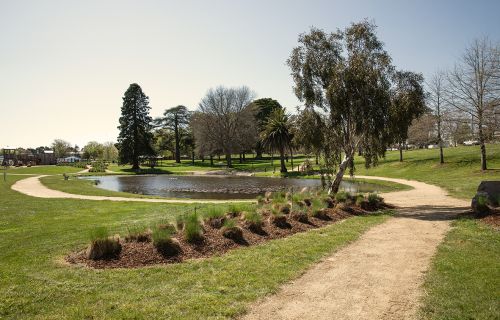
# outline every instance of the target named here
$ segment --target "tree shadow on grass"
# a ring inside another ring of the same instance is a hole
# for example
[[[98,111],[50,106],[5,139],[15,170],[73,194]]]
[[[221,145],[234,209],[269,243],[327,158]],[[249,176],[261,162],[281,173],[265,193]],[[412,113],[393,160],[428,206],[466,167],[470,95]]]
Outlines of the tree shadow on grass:
[[[406,218],[429,221],[445,221],[454,220],[470,210],[470,207],[455,207],[439,206],[424,205],[408,208],[401,208],[396,210],[394,217],[401,218]]]

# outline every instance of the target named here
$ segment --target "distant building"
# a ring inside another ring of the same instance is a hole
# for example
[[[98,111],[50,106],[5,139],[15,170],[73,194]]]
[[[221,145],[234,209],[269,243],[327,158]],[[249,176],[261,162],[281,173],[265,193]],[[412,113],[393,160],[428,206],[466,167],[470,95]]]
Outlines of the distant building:
[[[2,147],[1,158],[1,165],[3,166],[7,165],[12,166],[37,165],[51,165],[56,164],[56,161],[54,153],[52,150],[43,150],[38,151],[34,150],[27,150],[20,148],[13,148],[8,146],[3,148]]]

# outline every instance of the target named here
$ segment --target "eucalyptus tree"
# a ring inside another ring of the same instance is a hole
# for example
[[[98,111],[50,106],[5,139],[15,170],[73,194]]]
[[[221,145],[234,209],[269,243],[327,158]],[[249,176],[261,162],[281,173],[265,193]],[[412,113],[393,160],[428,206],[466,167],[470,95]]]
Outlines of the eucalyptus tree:
[[[312,28],[310,32],[299,36],[299,46],[294,48],[287,62],[291,69],[295,85],[294,90],[297,97],[308,107],[317,107],[326,112],[328,121],[325,126],[325,162],[331,167],[338,168],[335,178],[329,189],[329,193],[336,193],[347,167],[352,175],[354,171],[354,155],[356,150],[362,149],[366,167],[376,164],[379,156],[383,155],[390,140],[390,134],[387,129],[390,123],[388,115],[391,107],[391,75],[393,70],[390,57],[375,34],[375,25],[366,21],[353,24],[346,29],[331,33],[326,33],[320,29]]]
[[[182,137],[181,136],[181,131],[189,125],[190,117],[191,114],[187,108],[183,104],[175,107],[165,110],[162,117],[155,119],[155,125],[170,129],[174,132],[175,144],[174,155],[176,163],[180,163],[181,149],[180,145]]]
[[[152,144],[153,140],[152,127],[152,119],[149,114],[150,109],[149,104],[149,99],[144,93],[139,85],[134,83],[130,85],[123,97],[123,104],[121,108],[120,126],[117,127],[120,131],[118,138],[119,159],[121,163],[132,163],[132,169],[136,170],[140,168],[139,163],[141,156],[150,156],[154,154]]]
[[[282,108],[281,104],[277,101],[271,98],[262,98],[253,101],[251,105],[254,109],[255,116],[257,123],[257,134],[263,131],[271,114],[275,110]],[[261,159],[262,157],[263,146],[261,140],[257,138],[257,142],[255,146],[256,159]]]
[[[405,71],[397,71],[392,75],[393,87],[391,90],[391,105],[389,109],[390,131],[391,136],[399,146],[400,162],[403,162],[403,146],[408,138],[408,130],[413,121],[422,115],[427,109],[425,103],[425,95],[423,87],[423,75]]]
[[[84,146],[83,151],[83,158],[88,159],[94,159],[92,160],[104,158],[103,157],[104,153],[104,147],[101,143],[94,141],[90,141]]]
[[[485,38],[475,40],[472,44],[468,46],[460,60],[451,71],[447,75],[448,84],[446,87],[446,102],[455,108],[469,115],[477,125],[477,135],[479,140],[481,152],[481,170],[487,170],[486,151],[486,146],[485,125],[487,117],[491,116],[496,108],[500,107],[500,43],[493,43]]]
[[[292,136],[291,129],[291,125],[289,119],[289,115],[285,112],[284,108],[280,108],[274,110],[270,115],[264,129],[261,133],[261,139],[264,147],[270,150],[279,152],[280,156],[280,173],[286,173],[287,171],[285,160],[285,153],[287,149],[291,149]]]
[[[227,87],[220,86],[214,89],[210,89],[201,101],[197,110],[193,116],[191,123],[193,134],[198,144],[210,146],[212,151],[219,150],[226,156],[227,166],[232,168],[232,162],[231,155],[242,151],[242,142],[255,144],[255,130],[256,123],[253,109],[249,106],[255,95],[248,87],[227,88]]]
[[[323,148],[325,141],[324,133],[325,129],[325,120],[321,113],[320,113],[311,107],[306,107],[302,110],[298,110],[298,114],[295,119],[293,128],[294,138],[294,143],[298,146],[302,147],[305,153],[309,154],[311,153],[315,155],[317,165],[319,162],[319,156]]]

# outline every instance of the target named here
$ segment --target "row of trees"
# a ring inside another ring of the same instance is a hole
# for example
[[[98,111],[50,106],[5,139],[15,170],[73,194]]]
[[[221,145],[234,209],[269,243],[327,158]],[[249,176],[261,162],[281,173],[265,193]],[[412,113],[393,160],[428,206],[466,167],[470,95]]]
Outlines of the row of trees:
[[[500,103],[500,44],[495,44],[485,38],[475,40],[465,51],[460,59],[451,70],[437,72],[428,84],[429,90],[429,106],[433,109],[435,121],[437,125],[437,141],[440,146],[440,162],[444,164],[443,145],[443,135],[449,135],[457,136],[458,140],[469,131],[469,136],[477,137],[481,148],[481,170],[487,170],[485,142],[493,139],[496,132],[500,130],[500,124],[498,118]]]
[[[73,146],[70,143],[62,139],[55,139],[52,144],[51,147],[54,152],[56,158],[62,158],[66,157],[71,154],[76,155],[81,155],[82,159],[95,160],[105,160],[110,162],[118,160],[118,150],[113,142],[109,142],[101,143],[95,141],[91,141],[86,144],[81,151],[77,144]],[[45,147],[45,151],[51,148]]]
[[[487,77],[482,93],[460,95],[466,84],[473,85],[473,72],[457,67],[446,76],[446,86],[441,86],[439,77],[430,82],[431,94],[425,93],[423,75],[409,71],[396,69],[375,32],[375,25],[367,21],[363,21],[331,34],[315,28],[299,36],[299,45],[293,49],[287,62],[293,77],[295,94],[303,104],[295,115],[289,115],[277,101],[269,98],[255,100],[255,93],[247,87],[226,88],[222,86],[210,89],[201,100],[197,109],[191,112],[183,105],[165,110],[163,116],[153,120],[149,115],[149,100],[138,84],[132,84],[124,95],[118,142],[121,163],[132,163],[134,169],[139,168],[140,157],[152,157],[167,151],[172,153],[176,162],[180,162],[181,155],[190,155],[194,161],[195,153],[202,159],[209,157],[212,165],[214,155],[224,155],[228,166],[232,167],[232,154],[240,154],[240,161],[244,161],[244,153],[254,152],[259,159],[264,151],[280,154],[281,172],[286,172],[285,158],[296,150],[312,153],[323,160],[324,172],[336,173],[329,191],[336,194],[345,171],[354,172],[354,157],[356,153],[363,156],[367,167],[374,165],[390,146],[398,145],[401,158],[404,145],[421,131],[415,129],[429,117],[437,125],[438,141],[443,141],[444,119],[444,102],[458,110],[475,115],[479,124],[480,140],[484,151],[484,130],[486,109],[498,106],[497,92],[489,84],[498,82],[498,74],[489,71],[480,77]],[[498,54],[498,49],[490,46],[487,66],[490,70],[494,65],[494,54]]]

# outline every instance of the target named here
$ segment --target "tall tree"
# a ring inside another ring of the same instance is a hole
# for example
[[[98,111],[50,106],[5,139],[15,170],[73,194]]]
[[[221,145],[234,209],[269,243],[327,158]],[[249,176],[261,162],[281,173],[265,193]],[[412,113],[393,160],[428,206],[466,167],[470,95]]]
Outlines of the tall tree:
[[[461,59],[455,66],[453,70],[449,72],[447,77],[448,83],[446,91],[447,101],[451,106],[468,114],[473,118],[477,125],[477,135],[480,143],[481,155],[481,169],[486,171],[487,167],[486,155],[485,121],[489,109],[493,109],[500,106],[500,44],[494,44],[487,39],[483,38],[474,41],[471,45],[467,47]]]
[[[118,158],[118,150],[113,142],[105,142],[103,145],[103,159],[107,161],[113,162],[117,160]]]
[[[331,193],[337,193],[346,168],[350,167],[351,175],[354,170],[354,155],[357,150],[362,149],[366,167],[376,163],[379,156],[383,155],[390,138],[386,129],[389,125],[390,91],[391,60],[375,33],[375,26],[367,21],[353,24],[344,30],[329,34],[313,27],[310,32],[299,36],[299,46],[294,48],[288,61],[295,84],[295,95],[308,106],[319,107],[328,113],[328,121],[326,125],[325,160],[328,166],[338,167],[337,173],[329,191]]]
[[[289,116],[285,112],[284,108],[280,108],[274,110],[270,115],[264,129],[261,134],[261,138],[264,147],[272,151],[277,151],[280,155],[281,173],[286,173],[287,171],[285,160],[285,151],[291,148],[292,135],[290,131],[290,127]]]
[[[83,149],[83,157],[86,159],[95,159],[102,158],[104,154],[104,146],[101,144],[95,141],[91,141],[87,143]]]
[[[242,151],[241,142],[252,138],[254,129],[250,129],[255,125],[255,119],[252,108],[248,107],[255,95],[248,87],[228,88],[220,86],[214,89],[210,89],[200,103],[197,111],[193,116],[191,123],[193,133],[198,145],[205,144],[211,146],[213,151],[219,150],[226,155],[227,166],[232,168],[232,163],[231,154]],[[244,137],[251,131],[252,136]]]
[[[190,117],[190,113],[186,107],[181,105],[165,110],[163,114],[163,117],[155,119],[155,123],[171,130],[173,130],[175,139],[175,150],[174,154],[176,163],[180,163],[181,152],[180,148],[181,138],[181,129],[187,127],[189,123]]]
[[[55,157],[57,158],[61,158],[66,157],[69,153],[71,149],[71,144],[68,142],[64,140],[60,139],[55,139],[52,144],[52,148],[54,152]]]
[[[279,102],[271,98],[262,98],[253,101],[251,105],[255,108],[254,113],[255,111],[255,117],[257,121],[257,126],[258,134],[264,130],[268,120],[271,114],[274,110],[281,109],[282,107]],[[262,142],[259,138],[255,146],[256,159],[261,159],[262,155],[263,147]]]
[[[132,163],[132,169],[136,170],[140,168],[139,163],[141,156],[150,156],[154,154],[152,143],[152,119],[149,114],[150,109],[149,104],[149,98],[143,92],[140,86],[134,83],[130,85],[123,97],[123,104],[121,110],[122,115],[119,120],[120,124],[118,128],[120,131],[118,138],[119,159],[121,163]]]
[[[443,117],[445,81],[445,73],[441,71],[437,71],[433,76],[428,84],[429,92],[428,98],[430,107],[434,110],[437,126],[437,135],[438,143],[440,151],[440,163],[444,165],[443,140]]]
[[[390,119],[390,129],[391,135],[395,142],[399,144],[400,161],[403,162],[403,147],[408,137],[408,130],[414,119],[422,115],[426,110],[424,89],[423,88],[423,75],[409,72],[396,71],[393,75],[393,87],[391,91],[391,105],[389,113]]]

